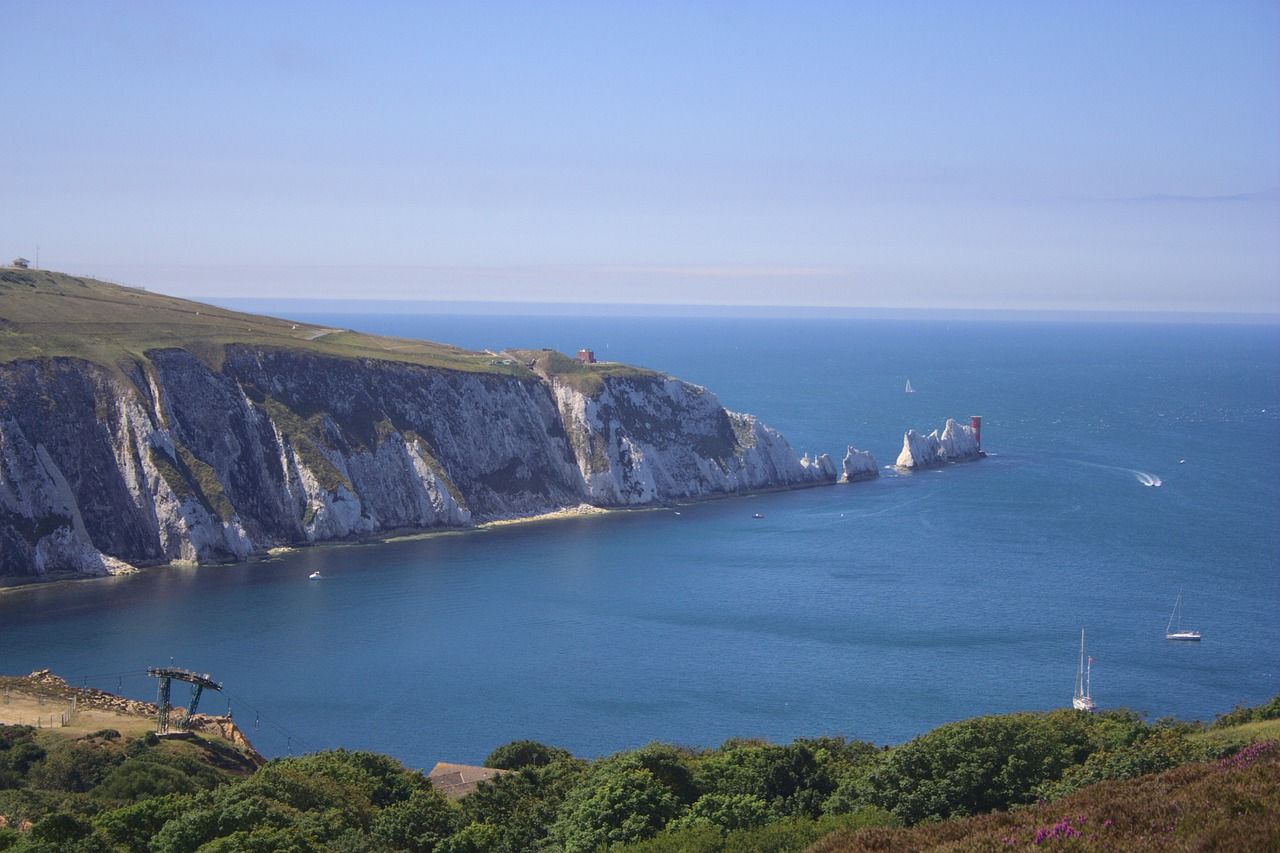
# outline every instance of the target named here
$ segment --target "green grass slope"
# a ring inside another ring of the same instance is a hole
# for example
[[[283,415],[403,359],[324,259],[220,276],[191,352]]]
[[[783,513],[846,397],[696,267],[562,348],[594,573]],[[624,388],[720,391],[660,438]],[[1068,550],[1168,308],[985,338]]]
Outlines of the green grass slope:
[[[605,378],[616,377],[620,378],[659,377],[657,372],[635,367],[617,362],[603,362],[586,364],[550,349],[533,350],[514,349],[506,351],[504,355],[530,367],[539,375],[562,382],[579,392],[594,396],[602,390]]]
[[[404,362],[454,370],[524,376],[532,375],[524,363],[426,341],[375,336],[235,311],[146,291],[49,271],[0,268],[0,362],[65,356],[83,359],[112,368],[142,358],[149,349],[182,347],[214,367],[220,366],[224,347],[229,344],[281,347],[334,356]]]

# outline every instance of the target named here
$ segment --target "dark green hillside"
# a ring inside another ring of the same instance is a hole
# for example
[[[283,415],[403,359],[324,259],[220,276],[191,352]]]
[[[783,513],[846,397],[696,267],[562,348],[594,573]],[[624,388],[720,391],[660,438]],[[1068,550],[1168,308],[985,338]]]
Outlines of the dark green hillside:
[[[382,755],[341,750],[273,761],[252,773],[205,746],[125,737],[110,731],[72,738],[16,726],[0,728],[0,850],[45,851],[401,851],[452,853],[627,850],[637,853],[700,853],[1035,849],[1132,850],[1279,849],[1280,839],[1280,701],[1235,711],[1213,726],[1165,721],[1149,724],[1124,711],[1090,715],[1072,711],[983,717],[952,723],[892,749],[840,738],[799,739],[787,745],[736,739],[710,751],[655,744],[589,762],[535,742],[518,741],[494,751],[485,764],[510,770],[454,802],[435,790],[424,776]]]
[[[1262,742],[1219,760],[1184,764],[1162,772],[1091,785],[1066,798],[1021,809],[900,829],[837,830],[814,845],[809,853],[865,853],[903,850],[948,852],[1056,849],[1090,851],[1264,851],[1280,850],[1280,741]]]

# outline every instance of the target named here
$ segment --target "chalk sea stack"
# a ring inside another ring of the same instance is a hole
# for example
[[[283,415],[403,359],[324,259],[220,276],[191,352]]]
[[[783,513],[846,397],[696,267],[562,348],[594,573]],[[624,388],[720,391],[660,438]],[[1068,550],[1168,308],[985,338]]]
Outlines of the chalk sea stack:
[[[974,460],[982,456],[975,430],[971,426],[959,424],[956,420],[948,418],[940,436],[936,429],[926,436],[909,429],[904,436],[902,449],[894,465],[901,469],[934,468],[948,463]]]

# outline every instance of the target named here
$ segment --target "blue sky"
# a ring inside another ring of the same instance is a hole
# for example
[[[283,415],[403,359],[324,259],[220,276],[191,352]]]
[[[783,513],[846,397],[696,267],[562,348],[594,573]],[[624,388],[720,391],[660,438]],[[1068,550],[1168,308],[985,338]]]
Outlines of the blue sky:
[[[10,116],[0,155],[6,165],[0,217],[0,252],[40,257],[41,264],[187,295],[929,307],[1280,312],[1280,3],[457,3],[287,4],[76,3],[4,1],[7,53],[0,89]]]

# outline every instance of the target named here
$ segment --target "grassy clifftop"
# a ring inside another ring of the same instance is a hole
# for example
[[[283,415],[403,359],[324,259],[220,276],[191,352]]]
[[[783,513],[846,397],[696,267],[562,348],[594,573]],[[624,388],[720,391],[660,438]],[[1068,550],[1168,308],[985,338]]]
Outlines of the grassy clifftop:
[[[79,358],[111,367],[140,359],[148,349],[184,348],[212,366],[220,366],[225,345],[234,344],[280,347],[342,357],[398,361],[462,371],[531,377],[526,365],[484,353],[426,341],[377,336],[240,312],[141,290],[45,270],[0,269],[0,362],[61,356]]]
[[[533,350],[513,349],[504,353],[529,366],[541,376],[564,383],[580,392],[592,395],[598,394],[603,387],[603,380],[610,377],[630,378],[647,377],[656,378],[662,375],[656,372],[617,362],[604,362],[587,364],[550,349]]]

